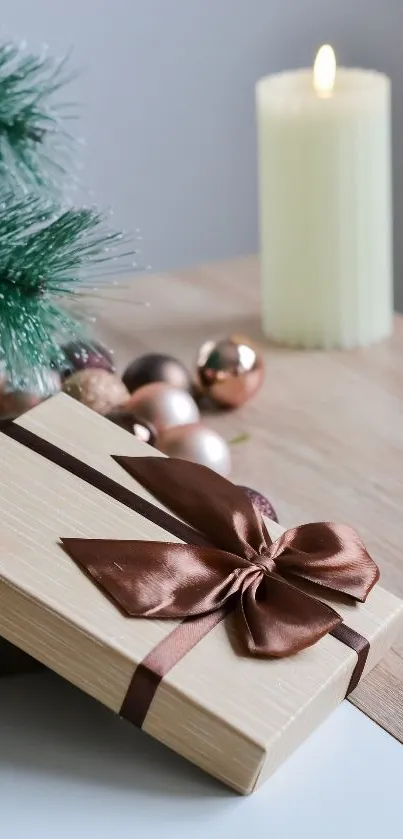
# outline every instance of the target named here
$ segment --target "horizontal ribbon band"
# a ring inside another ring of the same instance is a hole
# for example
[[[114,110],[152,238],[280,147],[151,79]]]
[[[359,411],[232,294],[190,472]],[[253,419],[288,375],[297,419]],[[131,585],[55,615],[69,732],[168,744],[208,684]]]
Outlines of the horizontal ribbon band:
[[[17,424],[9,423],[1,428],[5,434],[158,525],[187,544],[109,540],[63,539],[67,551],[129,615],[144,617],[185,618],[137,667],[121,710],[122,715],[141,727],[161,679],[178,661],[232,609],[242,629],[244,644],[251,654],[278,656],[291,654],[312,644],[328,632],[357,652],[357,662],[347,693],[355,688],[363,671],[369,648],[367,640],[343,624],[337,612],[298,588],[298,577],[311,584],[335,590],[363,601],[379,576],[378,570],[355,533],[345,526],[324,524],[304,525],[286,532],[273,544],[263,522],[241,490],[203,467],[164,458],[114,458],[163,503],[192,525],[186,524],[54,445]],[[120,566],[122,574],[110,571]]]

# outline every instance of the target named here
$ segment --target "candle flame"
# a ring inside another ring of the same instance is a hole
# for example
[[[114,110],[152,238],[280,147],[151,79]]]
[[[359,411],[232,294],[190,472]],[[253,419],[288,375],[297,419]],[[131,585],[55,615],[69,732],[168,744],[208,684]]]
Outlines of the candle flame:
[[[313,85],[315,90],[318,95],[324,98],[331,96],[335,85],[336,69],[336,58],[333,48],[329,45],[323,45],[318,52],[314,63],[313,74]]]

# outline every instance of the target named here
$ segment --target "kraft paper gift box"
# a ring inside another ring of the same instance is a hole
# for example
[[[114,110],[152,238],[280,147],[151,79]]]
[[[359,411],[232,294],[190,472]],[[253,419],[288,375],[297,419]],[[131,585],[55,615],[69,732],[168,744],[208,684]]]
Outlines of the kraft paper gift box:
[[[177,542],[181,540],[123,504],[127,489],[164,511],[164,507],[113,459],[112,455],[163,457],[117,426],[64,395],[58,395],[18,419],[12,426],[18,431],[14,438],[0,432],[1,479],[0,486],[0,635],[117,713],[128,716],[128,693],[145,666],[138,666],[163,640],[175,632],[181,621],[128,617],[71,558],[61,544],[60,537]],[[328,633],[308,649],[280,659],[248,656],[240,647],[235,624],[231,615],[218,622],[151,686],[151,699],[141,721],[146,732],[242,794],[252,792],[283,762],[344,698],[357,664],[357,652]],[[382,658],[402,626],[403,603],[376,583],[363,604],[326,592],[326,602],[333,605],[346,624],[366,639],[370,646],[364,674]],[[36,444],[44,440],[116,483],[109,487],[124,488],[113,497],[70,471],[67,463],[55,465]],[[264,521],[272,539],[276,539],[284,530],[272,521]]]

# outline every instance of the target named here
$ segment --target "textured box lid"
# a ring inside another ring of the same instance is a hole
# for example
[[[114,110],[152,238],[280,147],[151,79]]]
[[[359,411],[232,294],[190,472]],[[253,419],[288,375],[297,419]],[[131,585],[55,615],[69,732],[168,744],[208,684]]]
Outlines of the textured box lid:
[[[0,435],[0,508],[0,634],[118,713],[138,662],[177,625],[173,621],[129,619],[122,614],[77,567],[60,546],[59,537],[131,538],[178,541],[158,526],[4,435]],[[231,620],[220,623],[171,670],[158,688],[142,729],[240,792],[248,793],[264,780],[343,699],[356,662],[356,654],[331,636],[292,658],[266,661],[236,655],[236,638],[231,636]],[[62,394],[47,401],[19,419],[18,423],[146,498],[157,502],[112,459],[111,454],[161,456],[126,432]],[[375,665],[393,642],[403,619],[403,603],[377,584],[364,605],[333,604],[348,624],[372,643],[365,672]],[[266,519],[270,535],[275,538],[283,529]]]

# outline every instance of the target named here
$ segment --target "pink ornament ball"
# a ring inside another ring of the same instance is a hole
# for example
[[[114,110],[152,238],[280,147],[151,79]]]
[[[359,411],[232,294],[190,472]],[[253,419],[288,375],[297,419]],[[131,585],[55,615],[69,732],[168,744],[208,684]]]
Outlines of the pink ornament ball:
[[[168,456],[186,460],[206,466],[224,476],[229,474],[231,467],[231,461],[229,447],[223,438],[213,430],[197,422],[166,429],[157,438],[156,447]]]
[[[124,406],[128,410],[132,411],[138,418],[150,424],[155,428],[158,435],[169,427],[187,424],[198,421],[200,416],[198,408],[193,398],[186,391],[161,382],[155,382],[143,386],[134,392]]]

